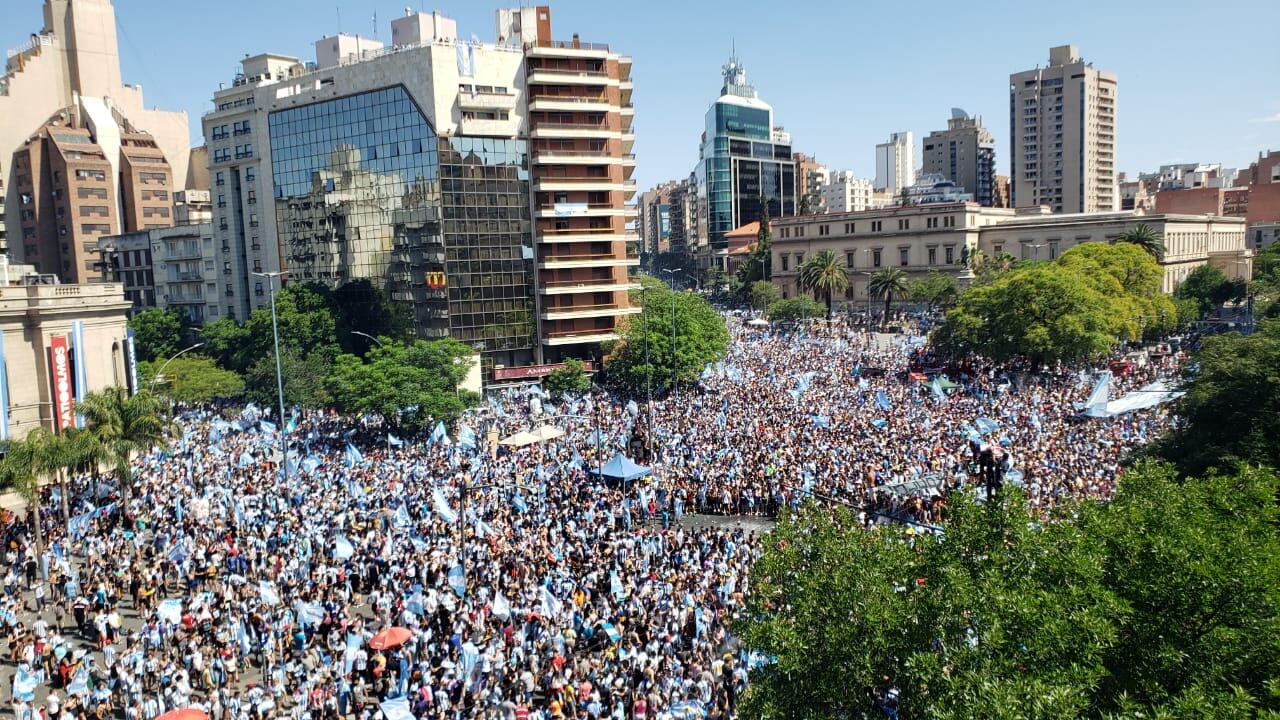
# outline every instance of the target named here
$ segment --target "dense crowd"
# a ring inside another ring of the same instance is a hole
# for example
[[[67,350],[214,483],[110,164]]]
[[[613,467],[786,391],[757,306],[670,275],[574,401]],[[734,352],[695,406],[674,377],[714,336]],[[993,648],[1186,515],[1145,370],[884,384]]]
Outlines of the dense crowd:
[[[686,512],[768,516],[809,496],[857,505],[868,523],[896,520],[928,525],[941,521],[947,491],[971,483],[980,451],[1001,447],[1011,480],[1024,485],[1033,505],[1047,509],[1065,497],[1105,497],[1113,490],[1121,455],[1158,434],[1166,420],[1160,409],[1084,423],[1075,418],[1092,379],[1063,371],[972,365],[952,373],[950,390],[910,370],[927,360],[917,343],[836,327],[784,334],[734,322],[732,351],[676,400],[620,402],[600,392],[572,399],[548,398],[532,387],[505,390],[465,417],[451,438],[394,439],[378,419],[304,413],[289,421],[289,476],[280,480],[277,426],[251,408],[235,415],[193,410],[180,417],[181,437],[138,460],[130,489],[90,476],[72,479],[66,503],[51,489],[42,508],[44,547],[36,548],[29,518],[6,517],[5,594],[0,619],[8,638],[8,688],[15,720],[69,720],[86,716],[152,720],[168,712],[196,706],[216,720],[276,718],[619,718],[732,717],[756,657],[734,640],[729,625],[742,606],[759,541],[732,521],[680,523]],[[653,476],[629,482],[602,481],[591,472],[638,437],[653,440]],[[498,439],[545,422],[567,432],[558,439],[511,448]],[[1117,381],[1120,391],[1170,369],[1167,359]]]

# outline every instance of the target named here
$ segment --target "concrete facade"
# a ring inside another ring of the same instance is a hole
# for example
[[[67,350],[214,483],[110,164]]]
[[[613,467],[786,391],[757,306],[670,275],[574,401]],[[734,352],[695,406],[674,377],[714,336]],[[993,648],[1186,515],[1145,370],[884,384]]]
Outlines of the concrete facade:
[[[114,9],[111,0],[44,0],[44,24],[25,44],[11,50],[0,79],[0,178],[7,178],[5,202],[9,218],[18,213],[17,187],[12,169],[15,153],[57,113],[66,108],[93,102],[100,110],[95,135],[106,135],[114,114],[126,119],[133,128],[150,136],[171,167],[174,189],[181,189],[186,181],[189,161],[189,135],[187,113],[146,108],[141,86],[124,84],[121,78]],[[12,247],[7,250],[16,257],[22,255],[24,243],[15,241]]]
[[[939,174],[972,195],[974,200],[984,206],[993,206],[995,198],[995,141],[991,133],[982,126],[980,117],[970,118],[964,111],[954,108],[946,130],[932,132],[922,142],[922,174]]]
[[[1012,205],[1018,208],[1047,206],[1057,213],[1106,212],[1119,209],[1116,169],[1117,101],[1117,79],[1115,74],[1099,70],[1081,58],[1075,45],[1051,47],[1048,66],[1010,75],[1010,174],[1012,186]]]
[[[830,174],[827,184],[823,188],[823,208],[826,213],[858,212],[874,207],[874,190],[872,180],[855,177],[852,171],[835,171]]]
[[[826,211],[825,196],[825,190],[830,178],[830,172],[826,166],[818,162],[815,158],[802,153],[796,153],[792,156],[796,164],[797,198],[797,214],[806,214],[800,211],[807,207],[807,214],[819,214]]]
[[[122,288],[119,284],[102,283],[86,285],[40,285],[0,287],[0,328],[8,394],[7,429],[9,438],[20,439],[37,426],[54,429],[54,398],[50,350],[53,338],[63,338],[70,344],[74,343],[73,323],[81,322],[83,346],[76,355],[83,358],[83,367],[71,373],[76,396],[128,383],[129,373],[126,337],[128,303],[122,298]]]
[[[798,294],[797,269],[804,259],[824,250],[832,250],[845,259],[850,281],[845,301],[866,302],[869,274],[885,267],[898,267],[914,278],[935,271],[962,278],[967,270],[966,260],[977,249],[990,256],[1007,253],[1024,260],[1052,260],[1074,245],[1085,242],[1112,242],[1131,227],[1143,222],[1165,238],[1167,252],[1162,264],[1164,271],[1162,290],[1170,293],[1196,267],[1210,263],[1232,278],[1249,277],[1251,252],[1246,245],[1244,220],[1235,218],[1173,215],[1147,215],[1130,212],[1061,215],[1019,213],[1013,209],[984,207],[970,202],[890,208],[820,216],[816,218],[779,218],[773,225],[773,280],[787,297]]]
[[[913,132],[905,131],[891,134],[888,142],[876,145],[875,154],[875,172],[874,185],[876,190],[886,191],[896,194],[906,187],[914,184],[916,170]]]

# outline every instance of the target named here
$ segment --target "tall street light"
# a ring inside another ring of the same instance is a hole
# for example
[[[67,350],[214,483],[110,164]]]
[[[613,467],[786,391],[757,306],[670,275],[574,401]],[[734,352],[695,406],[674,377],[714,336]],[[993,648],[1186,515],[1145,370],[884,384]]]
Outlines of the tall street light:
[[[200,342],[181,350],[170,357],[163,363],[153,377],[150,384],[149,389],[153,392],[158,381],[162,376],[164,370],[169,364],[180,356],[188,352],[203,346],[206,343]]]
[[[676,328],[676,309],[677,293],[675,281],[679,271],[671,268],[661,270],[669,275],[672,301],[671,330],[672,376],[672,385],[675,401],[679,403],[678,370],[677,341]]]
[[[287,425],[284,417],[285,413],[282,372],[276,304],[276,280],[284,278],[285,272],[252,272],[254,276],[262,277],[268,280],[272,321],[279,409],[279,425],[281,461],[280,466],[283,479],[288,479],[287,436]]]
[[[645,375],[646,385],[648,426],[646,436],[646,443],[650,452],[654,441],[653,432],[653,411],[651,377],[652,373],[652,367],[650,363],[650,345],[648,329],[647,294],[647,287],[641,284],[643,330],[645,338],[645,365],[646,371]]]
[[[350,334],[358,335],[366,338],[372,341],[381,347],[386,346],[381,340],[374,336],[370,334],[360,331],[356,330],[352,330]]]

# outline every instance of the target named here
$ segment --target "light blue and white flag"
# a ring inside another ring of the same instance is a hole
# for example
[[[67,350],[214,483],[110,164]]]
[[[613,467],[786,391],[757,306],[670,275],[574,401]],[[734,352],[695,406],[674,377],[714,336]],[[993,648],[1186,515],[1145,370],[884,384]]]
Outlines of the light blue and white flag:
[[[940,377],[935,376],[931,383],[931,389],[935,398],[940,401],[946,401],[946,396],[941,386]]]
[[[450,524],[457,521],[457,514],[448,504],[442,492],[439,487],[434,487],[432,493],[432,497],[433,507],[437,515],[445,522]]]
[[[823,415],[814,415],[812,418],[814,425],[820,428],[829,429],[830,427],[830,421],[828,417]]]
[[[162,601],[157,605],[156,612],[157,616],[166,622],[176,625],[181,622],[182,612],[182,601],[179,599],[167,599]]]
[[[460,598],[465,596],[466,591],[465,576],[462,566],[459,564],[455,564],[449,570],[447,574],[447,580],[450,587]]]
[[[879,407],[884,410],[889,410],[891,407],[891,403],[883,389],[876,392],[876,402]]]
[[[540,603],[542,615],[551,619],[558,617],[563,607],[563,601],[556,597],[549,587],[544,585],[541,589],[541,594]]]
[[[354,555],[355,549],[353,545],[345,535],[339,535],[335,538],[334,555],[337,559],[346,560],[350,558]]]
[[[605,622],[601,625],[602,629],[611,642],[620,642],[621,638],[621,634],[612,623]]]
[[[239,458],[237,466],[240,468],[248,467],[254,463],[254,459],[252,455],[247,452],[242,452]]]
[[[887,424],[887,420],[883,418],[878,418],[871,420],[871,424],[878,429],[883,429]]]
[[[411,523],[411,519],[408,512],[406,503],[401,503],[397,509],[393,517],[393,525],[398,529],[405,529],[409,527]]]
[[[387,442],[389,446],[398,448],[403,446],[404,443],[403,440],[392,434],[387,434]]]
[[[24,666],[20,666],[18,669],[13,681],[13,699],[25,702],[33,702],[35,698],[35,692],[40,682],[38,674],[30,671]]]
[[[526,502],[520,493],[516,492],[513,496],[511,502],[513,508],[522,513],[527,513],[529,509]]]
[[[984,435],[996,432],[999,428],[999,423],[992,419],[983,417],[975,419],[974,424],[979,432]]]
[[[407,695],[392,699],[385,700],[379,703],[379,708],[383,716],[384,720],[415,720]],[[461,52],[461,45],[459,49]]]
[[[429,442],[433,444],[439,444],[447,446],[451,444],[447,434],[447,430],[443,421],[439,421],[432,432],[429,438]]]
[[[475,431],[465,424],[460,424],[458,430],[458,445],[463,448],[475,449],[477,446]]]
[[[364,459],[362,454],[352,443],[347,443],[344,453],[344,463],[349,467],[355,467],[362,463]]]
[[[278,592],[272,583],[265,581],[260,581],[258,586],[260,599],[265,603],[269,605],[276,606],[280,605],[280,598]]]
[[[509,602],[501,592],[496,592],[492,606],[492,614],[505,622],[510,617],[511,609]]]

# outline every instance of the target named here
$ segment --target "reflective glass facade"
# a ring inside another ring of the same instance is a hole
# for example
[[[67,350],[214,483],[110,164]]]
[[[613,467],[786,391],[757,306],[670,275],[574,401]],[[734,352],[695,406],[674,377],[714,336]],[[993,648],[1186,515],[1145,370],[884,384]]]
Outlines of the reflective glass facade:
[[[708,112],[706,135],[697,172],[700,198],[705,207],[708,241],[713,250],[728,247],[723,235],[735,228],[760,219],[762,212],[760,197],[767,199],[771,218],[796,213],[796,189],[795,168],[790,145],[772,142],[768,111],[718,101]]]
[[[412,303],[419,337],[452,336],[483,351],[486,372],[494,364],[529,364],[535,339],[532,318],[532,262],[525,258],[532,243],[529,218],[527,152],[523,141],[486,138],[438,138],[406,91],[398,86],[270,113],[269,119],[275,208],[281,256],[291,282],[317,281],[335,288],[351,279],[368,279],[398,301]]]

